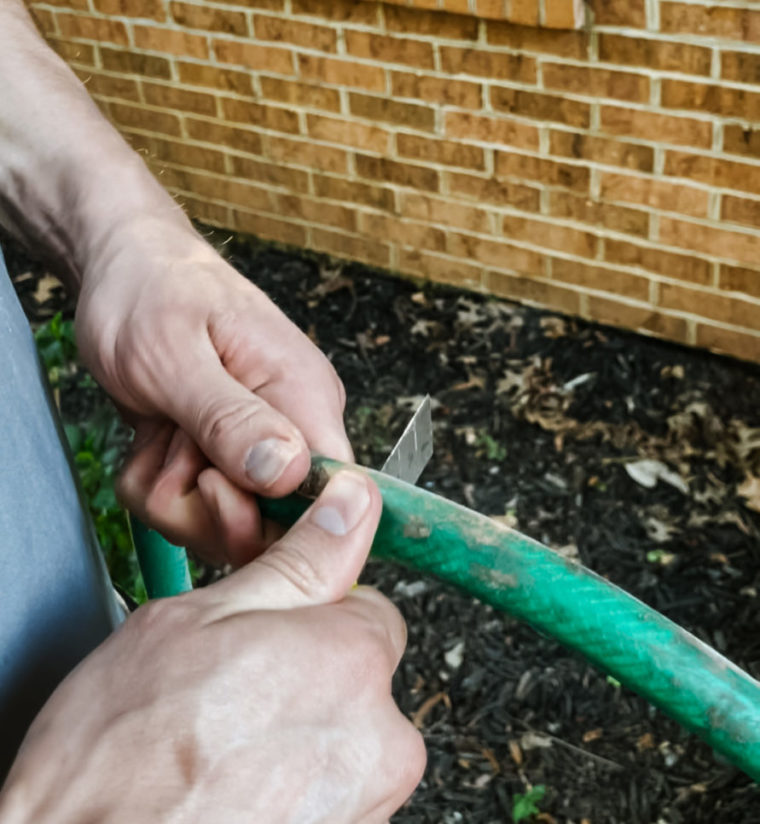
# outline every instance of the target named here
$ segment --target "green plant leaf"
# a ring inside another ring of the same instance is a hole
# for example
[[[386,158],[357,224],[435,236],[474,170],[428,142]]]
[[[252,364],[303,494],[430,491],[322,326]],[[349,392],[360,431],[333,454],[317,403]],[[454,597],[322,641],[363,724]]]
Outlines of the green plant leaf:
[[[545,785],[536,785],[528,790],[525,794],[515,794],[513,801],[512,817],[515,824],[541,812],[537,805],[544,797],[546,793],[546,789]]]

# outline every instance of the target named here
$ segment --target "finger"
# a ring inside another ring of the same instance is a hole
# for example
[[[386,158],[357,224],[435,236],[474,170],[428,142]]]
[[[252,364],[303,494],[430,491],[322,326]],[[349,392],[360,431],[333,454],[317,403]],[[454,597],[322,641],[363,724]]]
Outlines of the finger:
[[[295,373],[285,381],[275,382],[260,389],[257,394],[274,408],[286,413],[291,421],[299,428],[311,450],[319,454],[348,463],[353,463],[354,459],[352,448],[348,440],[343,422],[345,395],[342,384],[330,366],[325,372],[324,379],[317,380],[315,374]],[[293,403],[294,387],[304,387],[301,402]],[[319,391],[309,391],[308,387],[316,385]]]
[[[116,491],[120,500],[128,509],[136,514],[143,513],[143,502],[156,477],[164,464],[165,456],[175,430],[174,425],[168,422],[143,419],[137,422],[135,436],[131,446],[131,450],[125,461],[116,484]]]
[[[275,307],[267,301],[266,319],[260,324],[242,323],[240,315],[232,318],[227,314],[212,316],[208,329],[212,343],[230,374],[242,384],[252,389],[274,409],[284,414],[301,432],[311,450],[344,462],[353,462],[353,454],[345,432],[343,413],[345,405],[345,390],[331,363],[323,353]],[[262,358],[255,354],[265,349],[279,366],[277,370],[262,372]],[[266,334],[266,329],[277,330],[276,343]]]
[[[292,492],[306,475],[310,462],[309,452],[303,437],[295,425],[231,376],[211,349],[209,341],[209,351],[196,359],[196,374],[192,381],[183,381],[167,398],[170,416],[194,439],[212,463],[241,488],[276,497]]]
[[[275,523],[262,520],[255,498],[230,482],[220,471],[214,468],[206,468],[198,477],[198,488],[206,507],[214,519],[219,542],[223,546],[227,562],[236,568],[248,563],[258,556],[283,535],[284,529]]]
[[[338,602],[345,596],[358,576],[366,560],[379,519],[382,505],[379,491],[367,476],[357,471],[343,471],[334,476],[318,499],[281,540],[250,565],[224,581],[207,590],[221,606],[223,615],[252,610],[297,608]]]

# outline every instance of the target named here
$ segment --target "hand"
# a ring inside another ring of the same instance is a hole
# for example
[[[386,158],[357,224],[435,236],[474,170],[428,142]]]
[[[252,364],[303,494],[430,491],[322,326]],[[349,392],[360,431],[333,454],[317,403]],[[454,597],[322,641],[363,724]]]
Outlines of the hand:
[[[328,359],[257,288],[233,270],[183,219],[152,218],[120,225],[88,257],[77,310],[77,333],[83,360],[136,427],[135,448],[118,489],[126,506],[173,541],[212,561],[241,565],[260,553],[278,533],[261,521],[253,493],[280,496],[293,491],[308,472],[310,449],[348,462],[353,458],[341,420],[346,394]]]
[[[364,562],[382,507],[377,488],[359,472],[342,472],[332,479],[318,500],[289,533],[256,561],[216,585],[141,608],[118,631],[67,678],[44,707],[27,736],[0,798],[0,819],[6,824],[61,824],[141,822],[296,824],[383,824],[405,800],[420,779],[426,761],[421,736],[399,712],[390,696],[390,681],[405,646],[405,627],[396,609],[374,589],[358,588],[347,595]]]

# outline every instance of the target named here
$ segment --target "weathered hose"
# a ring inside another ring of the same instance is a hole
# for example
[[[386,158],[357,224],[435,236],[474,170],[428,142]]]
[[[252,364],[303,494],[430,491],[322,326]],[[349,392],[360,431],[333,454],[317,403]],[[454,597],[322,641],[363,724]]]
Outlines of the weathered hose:
[[[524,621],[584,655],[592,663],[663,710],[756,780],[760,779],[760,684],[745,672],[662,615],[584,567],[568,561],[542,545],[480,514],[379,472],[364,469],[378,485],[383,496],[383,512],[372,553],[431,574]],[[294,522],[310,503],[307,498],[296,495],[280,500],[261,500],[263,515],[287,526]],[[311,476],[313,494],[343,465],[317,457]]]

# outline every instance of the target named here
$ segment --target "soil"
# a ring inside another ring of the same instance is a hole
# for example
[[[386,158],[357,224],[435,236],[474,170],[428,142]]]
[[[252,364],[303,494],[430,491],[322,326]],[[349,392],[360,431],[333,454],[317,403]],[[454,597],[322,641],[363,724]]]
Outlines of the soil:
[[[760,479],[760,393],[760,367],[454,289],[407,281],[361,267],[208,232],[233,265],[263,288],[330,357],[348,390],[347,426],[360,463],[379,467],[419,398],[429,392],[434,402],[435,454],[420,481],[425,487],[507,523],[588,566],[675,620],[756,676],[760,675]],[[397,701],[425,734],[430,764],[414,798],[392,819],[397,824],[487,824],[513,821],[514,795],[540,785],[547,788],[534,821],[563,824],[757,824],[760,788],[651,706],[549,639],[438,582],[386,563],[370,562],[363,581],[377,585],[399,606],[409,624],[409,646],[393,685]],[[38,266],[11,247],[8,264],[32,321],[74,308]],[[65,416],[82,415],[89,402],[77,402],[75,390],[61,402]]]

